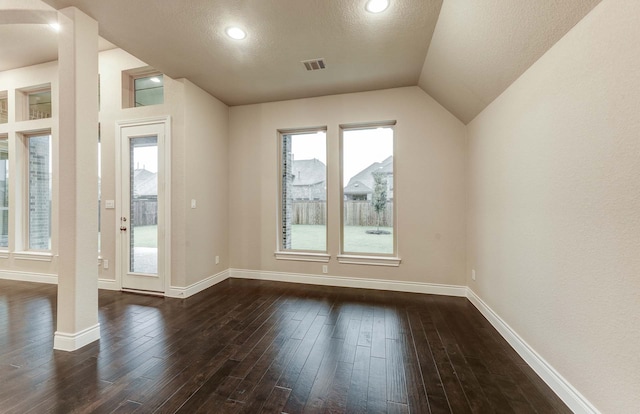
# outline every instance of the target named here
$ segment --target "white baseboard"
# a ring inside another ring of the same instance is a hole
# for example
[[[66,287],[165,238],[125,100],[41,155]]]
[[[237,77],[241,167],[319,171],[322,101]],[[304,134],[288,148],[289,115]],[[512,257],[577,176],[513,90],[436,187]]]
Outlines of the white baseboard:
[[[435,284],[428,283],[397,281],[362,278],[356,278],[336,276],[325,276],[310,274],[303,274],[236,269],[229,269],[230,277],[235,278],[264,280],[307,284],[329,286],[357,288],[429,294],[463,297],[467,297],[467,290],[466,286]]]
[[[121,290],[121,288],[119,284],[116,280],[112,279],[98,279],[98,289],[111,290],[117,291]]]
[[[58,284],[58,278],[56,274],[46,274],[29,272],[15,271],[0,271],[0,279],[31,282],[39,283],[52,284]]]
[[[67,333],[56,331],[54,335],[54,349],[69,352],[77,350],[99,339],[100,339],[100,325],[99,323],[91,327],[85,329],[76,333]]]
[[[183,299],[191,296],[196,294],[229,278],[229,268],[215,275],[213,275],[203,280],[190,285],[186,287],[179,287],[171,286],[164,296],[166,297],[179,298]]]
[[[576,389],[526,342],[494,311],[470,288],[467,288],[467,297],[470,301],[528,364],[543,380],[567,405],[575,414],[599,414],[598,410]]]

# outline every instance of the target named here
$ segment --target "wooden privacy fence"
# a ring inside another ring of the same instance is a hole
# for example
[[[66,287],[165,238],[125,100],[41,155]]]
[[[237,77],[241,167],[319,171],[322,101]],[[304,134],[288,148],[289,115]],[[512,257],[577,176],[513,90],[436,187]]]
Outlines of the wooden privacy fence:
[[[157,198],[155,197],[149,198],[134,198],[132,201],[132,219],[135,219],[135,226],[157,225]]]
[[[292,224],[325,225],[326,209],[326,202],[322,201],[294,201],[292,204]],[[377,215],[373,207],[369,201],[344,201],[344,215],[345,225],[350,226],[377,226]],[[381,217],[380,226],[388,227],[392,225],[393,209],[393,201],[388,201],[387,206]]]

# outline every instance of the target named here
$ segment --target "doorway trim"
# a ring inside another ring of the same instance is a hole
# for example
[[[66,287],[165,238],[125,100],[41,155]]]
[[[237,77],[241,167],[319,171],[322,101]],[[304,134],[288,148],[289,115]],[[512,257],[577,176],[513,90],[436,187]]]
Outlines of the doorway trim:
[[[116,156],[115,187],[116,204],[113,230],[116,234],[115,245],[116,286],[118,290],[123,290],[123,277],[122,273],[123,263],[122,242],[119,229],[120,223],[119,219],[122,215],[122,189],[123,169],[121,152],[122,148],[122,135],[123,129],[128,127],[160,124],[164,125],[164,141],[163,145],[164,159],[163,158],[165,179],[164,186],[164,218],[165,222],[163,263],[164,267],[164,292],[158,293],[166,296],[171,287],[171,181],[171,142],[171,117],[167,115],[147,118],[116,121],[115,136],[115,152]],[[150,294],[154,293],[141,291],[141,293]]]

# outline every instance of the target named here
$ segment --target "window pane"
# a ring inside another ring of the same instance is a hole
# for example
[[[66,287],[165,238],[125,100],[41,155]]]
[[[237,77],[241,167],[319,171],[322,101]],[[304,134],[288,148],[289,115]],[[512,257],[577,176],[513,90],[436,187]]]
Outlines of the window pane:
[[[163,104],[163,75],[154,75],[152,76],[134,79],[134,97],[135,107],[152,105]]]
[[[8,247],[8,228],[9,224],[8,220],[9,216],[9,165],[8,142],[5,138],[0,141],[0,247]]]
[[[46,118],[51,118],[51,89],[41,91],[28,93],[29,116],[29,120],[41,119]]]
[[[283,134],[281,147],[282,153],[281,167],[282,175],[282,198],[281,209],[282,225],[281,250],[299,250],[326,251],[326,134],[324,130],[310,133]]]
[[[29,249],[50,250],[51,246],[51,198],[52,186],[51,143],[50,135],[43,136],[28,137],[29,163],[29,174],[28,178],[29,182]]]
[[[2,92],[1,94],[0,92],[0,124],[3,124],[8,122],[8,99],[6,95],[6,92]]]
[[[393,129],[389,127],[347,130],[343,131],[343,201],[343,252],[351,253],[394,254],[393,194],[394,184],[393,170]]]
[[[130,267],[129,271],[134,273],[157,274],[158,268],[158,148],[156,135],[149,137],[137,137],[130,140],[130,223]]]

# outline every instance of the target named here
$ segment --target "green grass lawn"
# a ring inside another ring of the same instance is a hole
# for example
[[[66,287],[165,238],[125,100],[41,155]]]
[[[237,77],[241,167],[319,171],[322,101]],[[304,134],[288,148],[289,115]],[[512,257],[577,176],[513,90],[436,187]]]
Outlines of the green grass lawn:
[[[347,226],[344,230],[344,242],[345,252],[354,253],[378,253],[389,254],[393,253],[393,234],[383,235],[377,235],[367,234],[365,230],[375,230],[377,227],[357,226]],[[292,225],[292,249],[299,250],[320,250],[324,251],[326,248],[326,231],[325,226],[317,225]],[[157,225],[135,227],[134,231],[135,247],[150,247],[157,248]],[[392,232],[392,227],[381,227],[381,230],[386,230]]]
[[[374,253],[393,254],[393,228],[389,227],[382,227],[379,229],[388,231],[392,234],[384,235],[377,235],[367,234],[365,230],[375,230],[377,227],[355,226],[346,226],[344,229],[344,251],[350,253]],[[325,226],[317,225],[292,225],[292,249],[301,250],[320,250],[324,251],[326,248],[326,230]]]
[[[157,225],[151,225],[147,226],[138,226],[133,229],[134,233],[134,247],[150,247],[157,248]]]

